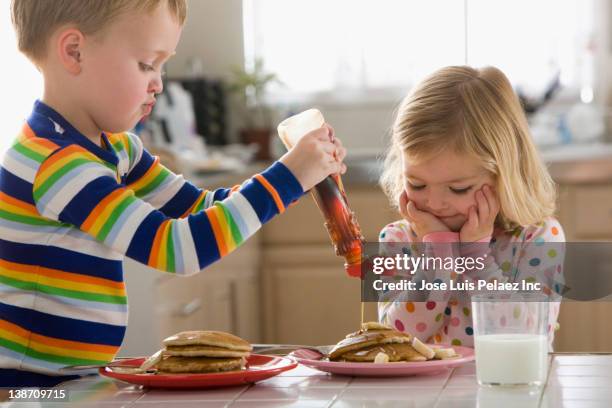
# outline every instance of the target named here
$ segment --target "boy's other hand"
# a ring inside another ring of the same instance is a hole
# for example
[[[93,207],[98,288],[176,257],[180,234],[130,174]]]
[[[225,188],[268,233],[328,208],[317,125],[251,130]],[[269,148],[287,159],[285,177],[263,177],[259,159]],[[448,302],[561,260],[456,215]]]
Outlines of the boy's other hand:
[[[295,146],[279,159],[294,175],[300,183],[304,191],[309,190],[329,175],[338,173],[343,174],[346,172],[346,166],[343,162],[346,155],[346,150],[339,139],[335,138],[333,128],[326,124],[320,128],[312,131],[301,138]]]

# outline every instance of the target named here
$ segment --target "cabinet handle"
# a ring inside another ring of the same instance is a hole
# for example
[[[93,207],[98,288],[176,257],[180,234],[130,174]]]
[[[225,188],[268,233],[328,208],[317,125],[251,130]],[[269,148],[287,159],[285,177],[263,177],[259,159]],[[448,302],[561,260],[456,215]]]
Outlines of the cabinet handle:
[[[198,298],[196,298],[180,307],[176,313],[174,313],[178,316],[184,317],[189,316],[193,314],[199,310],[202,306],[202,300]]]

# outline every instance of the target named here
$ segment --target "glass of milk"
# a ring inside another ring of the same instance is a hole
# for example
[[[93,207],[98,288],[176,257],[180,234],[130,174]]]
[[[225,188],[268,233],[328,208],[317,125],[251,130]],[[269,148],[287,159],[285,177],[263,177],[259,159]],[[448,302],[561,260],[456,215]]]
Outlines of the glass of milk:
[[[472,306],[477,380],[480,385],[501,386],[516,386],[520,385],[535,386],[543,385],[546,379],[548,366],[548,346],[547,331],[549,306],[546,295],[535,293],[515,293],[509,294],[479,294],[472,297]]]

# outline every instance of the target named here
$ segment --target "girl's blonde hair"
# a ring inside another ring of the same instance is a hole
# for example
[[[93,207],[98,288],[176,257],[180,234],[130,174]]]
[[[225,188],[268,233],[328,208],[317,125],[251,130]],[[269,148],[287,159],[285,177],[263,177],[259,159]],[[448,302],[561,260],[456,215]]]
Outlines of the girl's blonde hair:
[[[420,83],[402,102],[392,129],[391,141],[380,183],[393,205],[397,207],[399,198],[404,188],[403,181],[402,154],[412,163],[421,162],[448,149],[458,154],[465,154],[478,160],[486,170],[494,176],[501,209],[496,222],[500,227],[507,229],[539,223],[555,213],[555,186],[533,143],[522,107],[507,78],[499,69],[492,67],[477,69],[466,66],[450,66],[437,71]]]
[[[47,42],[56,29],[66,24],[75,24],[85,35],[93,35],[106,27],[119,16],[128,11],[139,11],[150,12],[154,10],[161,4],[165,3],[179,24],[183,25],[186,18],[186,0],[12,0],[11,9],[12,22],[15,29],[19,50],[34,62],[39,62],[45,57]]]

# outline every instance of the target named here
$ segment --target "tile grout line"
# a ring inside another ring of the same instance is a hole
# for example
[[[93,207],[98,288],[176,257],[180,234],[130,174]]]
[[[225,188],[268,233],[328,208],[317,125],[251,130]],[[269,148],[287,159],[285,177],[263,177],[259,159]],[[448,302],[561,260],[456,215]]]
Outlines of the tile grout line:
[[[436,398],[434,405],[434,407],[437,407],[440,400],[441,396],[445,389],[447,385],[450,381],[452,377],[455,373],[456,367],[452,367],[454,368],[451,368],[451,372],[447,378],[445,382],[442,386]]]
[[[250,389],[255,386],[255,383],[250,383],[252,384],[248,384],[246,388],[245,388],[240,392],[231,400],[224,406],[229,407],[235,402],[237,402],[238,398],[239,398]]]
[[[353,376],[351,376],[349,380],[339,394],[335,395],[326,407],[327,408],[331,408],[334,403],[340,398],[352,382],[354,381],[355,377]]]
[[[541,392],[539,400],[538,407],[541,407],[542,405],[545,392],[548,385],[548,381],[550,380],[551,373],[554,363],[555,358],[554,354],[551,354],[549,365],[545,382]]]

